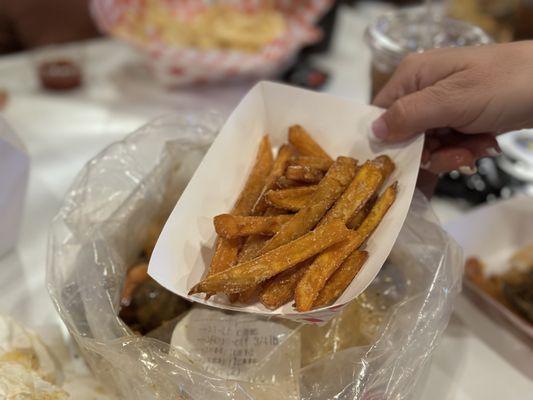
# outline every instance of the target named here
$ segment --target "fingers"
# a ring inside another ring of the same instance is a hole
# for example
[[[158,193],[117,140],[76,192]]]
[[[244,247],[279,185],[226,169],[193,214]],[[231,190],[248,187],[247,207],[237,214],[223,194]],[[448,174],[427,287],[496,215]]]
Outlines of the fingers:
[[[441,100],[445,97],[438,86],[431,86],[420,91],[404,96],[399,99],[372,124],[372,130],[377,139],[386,142],[399,142],[407,140],[416,135],[424,132],[429,129],[448,126],[450,115],[454,113],[454,110],[449,109],[447,102]]]
[[[404,59],[396,69],[393,75],[383,88],[377,95],[373,101],[374,105],[384,108],[389,108],[395,101],[404,96],[432,85],[441,80],[465,68],[460,56],[450,56],[450,51],[458,54],[460,49],[436,49],[420,53],[413,53],[404,58]]]

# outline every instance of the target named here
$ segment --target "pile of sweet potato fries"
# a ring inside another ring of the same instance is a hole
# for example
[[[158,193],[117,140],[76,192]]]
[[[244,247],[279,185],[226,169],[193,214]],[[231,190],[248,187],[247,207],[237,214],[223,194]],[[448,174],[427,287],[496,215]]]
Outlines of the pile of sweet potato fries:
[[[288,144],[282,145],[274,159],[268,134],[262,138],[253,168],[231,213],[219,215],[213,219],[218,236],[208,275],[190,290],[190,294],[205,293],[209,296],[218,293],[227,294],[232,302],[250,303],[258,298],[268,308],[275,309],[294,299],[296,309],[301,312],[330,305],[344,292],[368,258],[368,253],[363,250],[366,241],[379,224],[396,198],[397,188],[396,182],[389,186],[378,196],[383,185],[395,168],[393,161],[386,154],[360,164],[354,158],[340,156],[334,161],[300,125],[289,127]]]

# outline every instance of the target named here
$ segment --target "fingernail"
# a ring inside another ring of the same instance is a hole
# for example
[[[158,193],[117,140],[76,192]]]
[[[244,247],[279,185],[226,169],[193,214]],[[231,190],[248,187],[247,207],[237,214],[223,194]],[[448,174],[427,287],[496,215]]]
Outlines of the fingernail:
[[[487,148],[486,151],[487,155],[492,156],[490,157],[495,157],[501,154],[501,150],[500,150],[495,147],[489,147],[491,148]]]
[[[467,166],[466,165],[458,168],[459,172],[464,175],[472,175],[476,173],[477,171],[477,167],[473,166],[475,167]]]
[[[424,170],[429,170],[430,166],[431,166],[431,162],[429,161],[425,162],[427,163],[421,163],[420,168]]]
[[[372,131],[375,138],[379,140],[383,140],[387,137],[389,133],[388,128],[385,121],[383,117],[381,116],[372,123]]]

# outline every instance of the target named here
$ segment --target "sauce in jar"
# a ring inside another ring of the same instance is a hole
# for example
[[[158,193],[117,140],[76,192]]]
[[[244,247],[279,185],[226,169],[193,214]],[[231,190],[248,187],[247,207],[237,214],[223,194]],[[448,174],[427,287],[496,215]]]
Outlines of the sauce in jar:
[[[80,66],[76,63],[67,59],[59,59],[51,61],[42,61],[38,67],[39,76],[42,87],[49,90],[61,91],[74,89],[80,87],[82,83],[82,72]]]

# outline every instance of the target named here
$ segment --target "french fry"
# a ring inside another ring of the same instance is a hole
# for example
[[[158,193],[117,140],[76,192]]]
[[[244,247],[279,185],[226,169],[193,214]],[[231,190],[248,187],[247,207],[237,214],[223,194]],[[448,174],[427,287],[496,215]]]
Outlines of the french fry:
[[[250,214],[262,191],[273,164],[273,159],[269,137],[266,134],[261,141],[254,165],[251,172],[239,197],[232,210],[232,214],[237,215],[246,215]],[[215,246],[215,251],[209,269],[208,275],[217,273],[230,267],[235,263],[242,241],[241,239],[234,239],[230,240],[218,237]]]
[[[317,183],[324,177],[324,173],[320,170],[309,167],[303,166],[288,166],[285,175],[288,179],[308,183]]]
[[[294,158],[289,161],[289,166],[300,166],[307,167],[319,170],[325,172],[332,166],[333,160],[322,157],[306,156],[299,156]]]
[[[349,219],[347,223],[347,227],[354,230],[358,229],[364,220],[368,215],[370,211],[375,203],[377,196],[375,195],[370,199],[369,199],[361,210],[356,213]]]
[[[350,217],[362,209],[366,203],[380,187],[383,180],[383,176],[378,166],[367,160],[358,170],[353,180],[348,187],[321,221],[320,224],[328,223],[334,219],[340,219],[346,223]]]
[[[228,294],[240,292],[257,285],[273,276],[290,268],[314,256],[330,246],[343,240],[347,237],[349,231],[342,221],[333,221],[314,230],[290,242],[249,261],[237,265],[215,274],[208,276],[190,290],[189,294],[200,293],[206,293],[210,294],[221,292]]]
[[[235,215],[249,215],[252,211],[255,204],[262,193],[274,163],[270,141],[268,135],[265,135],[261,141],[255,163],[242,191],[231,213]]]
[[[395,200],[397,191],[396,183],[387,188],[384,192],[378,199],[367,217],[356,231],[351,231],[347,240],[336,244],[319,255],[300,280],[295,290],[295,303],[297,311],[309,311],[312,307],[313,303],[326,282],[347,257],[355,250],[361,246],[379,224],[388,210]]]
[[[383,176],[383,181],[384,181],[391,175],[395,168],[395,164],[394,163],[390,158],[389,156],[385,155],[381,155],[372,160],[373,164],[377,166],[380,170]]]
[[[279,150],[276,159],[274,160],[272,168],[266,180],[262,195],[255,205],[252,214],[257,215],[261,215],[269,207],[265,199],[264,194],[271,189],[275,188],[277,184],[278,179],[284,174],[287,167],[289,161],[294,152],[290,145],[282,145]]]
[[[262,289],[260,294],[259,299],[264,306],[270,309],[276,309],[290,301],[294,298],[294,292],[296,285],[310,265],[309,259],[308,260],[292,268],[277,275],[267,282]]]
[[[217,234],[222,237],[228,239],[232,239],[238,237],[253,235],[264,235],[271,236],[278,232],[283,224],[287,222],[293,215],[261,216],[236,216],[229,214],[222,214],[214,217],[214,224]]]
[[[349,256],[346,259],[328,280],[313,303],[313,309],[327,306],[335,302],[350,284],[362,267],[368,258],[368,252],[356,250]]]
[[[317,186],[312,184],[311,186],[307,186],[292,188],[277,190],[270,190],[265,193],[265,199],[267,203],[274,207],[291,211],[298,211],[303,208],[308,204],[311,195],[316,192]]]
[[[338,157],[324,178],[320,181],[315,192],[311,196],[308,204],[297,212],[288,222],[283,225],[278,233],[266,243],[261,252],[265,253],[285,244],[303,235],[313,229],[331,206],[342,193],[354,177],[356,168],[356,160],[346,157]]]
[[[298,151],[301,155],[306,156],[311,156],[325,158],[333,162],[333,160],[322,148],[317,142],[313,140],[311,136],[306,132],[304,128],[299,125],[294,125],[289,128],[288,138],[289,143],[293,145]]]
[[[276,188],[283,189],[293,188],[297,187],[301,187],[304,183],[300,181],[296,181],[288,178],[286,176],[282,176],[277,179],[276,184]]]

